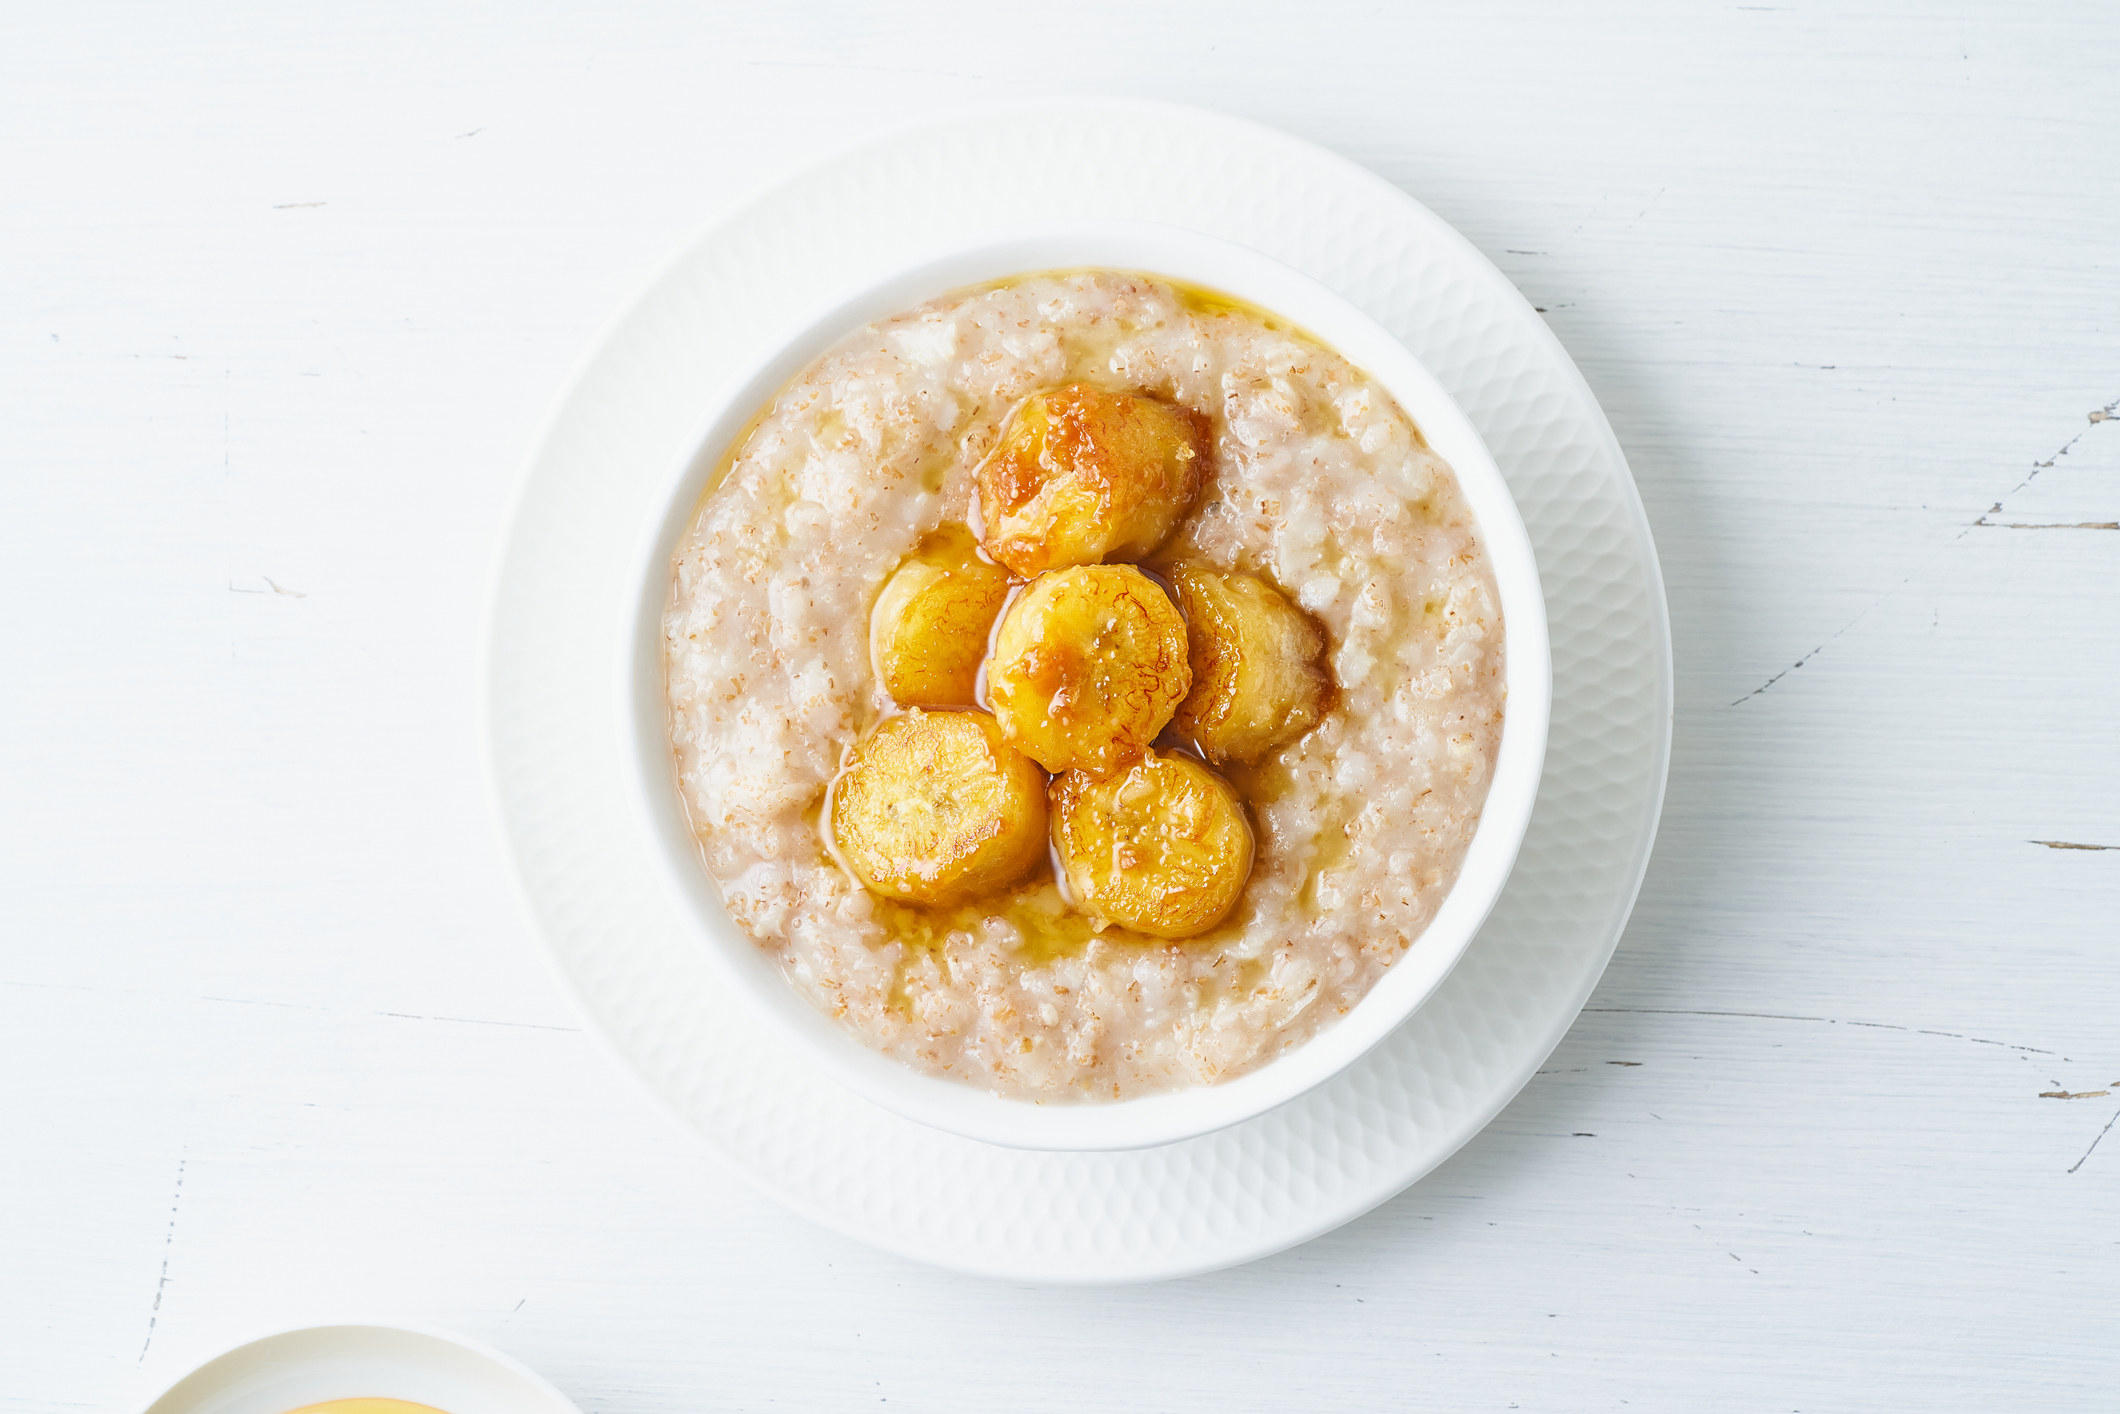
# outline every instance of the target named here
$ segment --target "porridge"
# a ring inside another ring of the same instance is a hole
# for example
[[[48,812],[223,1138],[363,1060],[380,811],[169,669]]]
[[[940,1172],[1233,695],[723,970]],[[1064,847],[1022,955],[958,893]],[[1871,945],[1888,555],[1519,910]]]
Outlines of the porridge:
[[[664,626],[676,776],[707,867],[738,927],[776,958],[789,983],[866,1044],[918,1068],[1026,1099],[1110,1099],[1230,1078],[1262,1063],[1340,1018],[1421,935],[1449,888],[1479,818],[1502,729],[1504,654],[1499,595],[1454,476],[1387,395],[1345,360],[1263,312],[1148,276],[1103,270],[1029,276],[951,295],[856,331],[780,390],[719,471],[678,550]]]

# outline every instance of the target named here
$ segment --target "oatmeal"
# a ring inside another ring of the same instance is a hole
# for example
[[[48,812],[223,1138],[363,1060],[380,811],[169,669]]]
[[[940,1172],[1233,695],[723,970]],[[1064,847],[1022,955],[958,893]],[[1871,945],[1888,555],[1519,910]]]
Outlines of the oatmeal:
[[[1266,315],[1141,275],[1098,271],[1034,276],[949,296],[853,333],[784,388],[728,460],[679,548],[664,628],[676,775],[708,869],[737,925],[777,959],[790,984],[865,1043],[918,1068],[1026,1099],[1109,1099],[1225,1079],[1261,1064],[1341,1017],[1421,935],[1449,888],[1479,818],[1502,729],[1504,654],[1499,596],[1454,476],[1385,393],[1340,357]]]

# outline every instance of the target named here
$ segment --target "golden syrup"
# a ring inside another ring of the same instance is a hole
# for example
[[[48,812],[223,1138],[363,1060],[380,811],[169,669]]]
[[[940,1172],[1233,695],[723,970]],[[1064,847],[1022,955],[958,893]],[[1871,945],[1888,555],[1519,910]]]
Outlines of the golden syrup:
[[[949,906],[931,907],[874,897],[875,915],[891,938],[914,952],[933,956],[941,966],[947,941],[952,934],[975,936],[986,921],[997,918],[1011,925],[1022,938],[1013,953],[1026,966],[1039,967],[1061,958],[1081,955],[1095,938],[1149,942],[1121,929],[1100,930],[1091,918],[1069,907],[1049,870],[1042,870],[1004,893]]]
[[[1209,287],[1159,276],[1151,277],[1172,289],[1182,307],[1189,313],[1207,317],[1234,316],[1265,327],[1272,331],[1292,334],[1315,343],[1321,341],[1273,312],[1246,300]]]
[[[943,907],[920,906],[872,895],[874,914],[890,938],[908,949],[891,996],[893,1006],[909,1016],[911,1005],[906,973],[923,957],[932,957],[947,975],[945,945],[952,934],[974,936],[988,920],[1001,920],[1014,928],[1019,938],[1010,955],[1028,969],[1084,954],[1093,941],[1145,949],[1176,947],[1208,949],[1239,934],[1248,909],[1242,902],[1224,921],[1208,932],[1180,941],[1157,938],[1122,927],[1104,925],[1068,904],[1064,891],[1048,871],[1042,870],[1004,893]]]

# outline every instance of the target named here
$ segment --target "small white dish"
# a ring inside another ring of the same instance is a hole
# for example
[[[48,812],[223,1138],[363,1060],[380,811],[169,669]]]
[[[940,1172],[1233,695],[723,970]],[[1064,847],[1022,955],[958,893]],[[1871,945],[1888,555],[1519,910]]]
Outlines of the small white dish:
[[[580,1414],[579,1407],[533,1371],[509,1357],[460,1336],[429,1327],[350,1322],[279,1331],[246,1342],[201,1364],[145,1406],[141,1414],[285,1414],[321,1402],[359,1398],[387,1398],[426,1405],[449,1414]]]
[[[711,407],[693,453],[674,469],[633,567],[631,622],[612,629],[629,650],[622,669],[636,810],[700,946],[747,1009],[768,1019],[813,1062],[858,1094],[909,1118],[978,1141],[1031,1150],[1100,1151],[1149,1148],[1214,1132],[1284,1105],[1340,1073],[1407,1019],[1449,975],[1500,896],[1530,820],[1546,748],[1552,683],[1545,606],[1531,544],[1504,478],[1472,422],[1417,358],[1366,314],[1302,273],[1234,242],[1175,226],[1140,221],[1054,220],[1025,228],[967,233],[879,273],[769,347]],[[1348,359],[1391,395],[1457,475],[1497,582],[1505,625],[1507,712],[1489,791],[1460,871],[1428,928],[1347,1015],[1264,1066],[1226,1082],[1111,1102],[1030,1102],[917,1071],[856,1041],[795,991],[766,953],[728,919],[682,808],[671,756],[662,625],[675,553],[712,474],[770,399],[818,355],[862,326],[958,289],[1028,273],[1076,268],[1113,268],[1173,278],[1251,303],[1291,323]]]

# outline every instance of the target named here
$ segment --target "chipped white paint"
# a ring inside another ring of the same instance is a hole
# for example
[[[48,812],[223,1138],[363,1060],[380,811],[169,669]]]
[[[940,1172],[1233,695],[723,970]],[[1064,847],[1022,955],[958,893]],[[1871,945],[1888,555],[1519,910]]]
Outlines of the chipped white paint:
[[[20,12],[0,53],[0,461],[6,485],[0,977],[0,1412],[106,1408],[243,1328],[323,1309],[374,1309],[448,1323],[529,1359],[593,1411],[895,1405],[1100,1407],[1117,1387],[1138,1407],[2110,1409],[2120,1388],[2120,1049],[2111,1020],[2120,986],[2120,531],[2120,216],[2120,104],[2097,6],[1896,16],[1897,6],[1403,13],[1364,5],[1100,7],[1071,22],[933,6],[885,20],[840,3],[575,19],[403,6],[301,21],[273,6],[181,15]],[[1343,1232],[1254,1267],[1162,1288],[1099,1294],[1003,1289],[906,1266],[823,1234],[722,1177],[576,1031],[510,904],[473,765],[478,600],[510,479],[540,414],[603,317],[700,220],[855,122],[1068,83],[1230,107],[1334,146],[1414,190],[1498,260],[1547,313],[1603,400],[1641,480],[1670,579],[1680,663],[1680,733],[1664,836],[1634,924],[1590,1012],[1504,1118],[1418,1189]]]

